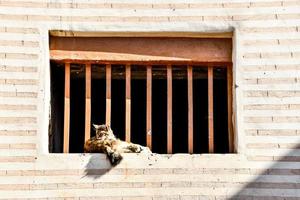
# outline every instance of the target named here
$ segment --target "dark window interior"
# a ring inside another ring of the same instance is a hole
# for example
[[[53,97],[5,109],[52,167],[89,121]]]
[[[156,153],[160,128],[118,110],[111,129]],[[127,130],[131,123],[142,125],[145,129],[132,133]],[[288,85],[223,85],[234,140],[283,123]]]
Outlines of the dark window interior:
[[[153,65],[152,71],[152,151],[156,153],[167,153],[167,79],[166,67]],[[172,70],[173,78],[173,153],[188,153],[188,113],[187,78],[186,66],[178,66],[174,65]],[[84,141],[85,105],[85,73],[83,65],[75,65],[71,64],[70,101],[70,153],[82,153]],[[208,91],[207,68],[204,66],[193,66],[193,73],[194,145],[194,153],[208,153]],[[64,109],[64,66],[51,61],[51,118],[49,130],[49,152],[56,153],[61,153],[63,150],[63,131]],[[131,70],[132,75],[131,86],[131,141],[142,145],[146,145],[146,66],[132,65]],[[214,68],[214,133],[215,153],[228,153],[227,89],[227,72],[225,67]],[[125,139],[125,65],[112,65],[112,103],[111,126],[116,136],[123,140]],[[105,124],[106,89],[105,70],[105,65],[92,65],[92,76],[91,117],[92,123],[99,124]],[[91,129],[91,137],[95,134]]]

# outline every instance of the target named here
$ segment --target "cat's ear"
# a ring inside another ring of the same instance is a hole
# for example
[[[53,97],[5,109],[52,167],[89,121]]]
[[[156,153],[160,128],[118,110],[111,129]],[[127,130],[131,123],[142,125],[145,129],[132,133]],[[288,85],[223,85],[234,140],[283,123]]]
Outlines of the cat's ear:
[[[93,123],[93,128],[96,132],[97,129],[99,129],[100,125],[94,124]]]

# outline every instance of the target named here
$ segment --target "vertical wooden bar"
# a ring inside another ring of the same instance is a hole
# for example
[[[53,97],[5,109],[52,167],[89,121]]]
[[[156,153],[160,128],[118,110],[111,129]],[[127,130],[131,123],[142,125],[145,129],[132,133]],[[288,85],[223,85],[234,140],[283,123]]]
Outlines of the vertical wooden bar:
[[[65,63],[65,76],[64,95],[64,136],[63,151],[64,153],[68,153],[69,151],[69,140],[70,116],[70,63]]]
[[[228,101],[227,99],[228,105],[228,132],[229,148],[229,152],[232,153],[234,152],[234,139],[233,135],[232,118],[232,65],[228,65],[227,68],[227,93]]]
[[[112,78],[111,73],[111,66],[112,65],[108,64],[106,66],[106,125],[111,125],[111,76]]]
[[[213,105],[213,66],[209,66],[208,69],[208,128],[209,132],[208,136],[209,146],[208,144],[209,152],[209,153],[213,153],[214,151],[214,128]]]
[[[89,138],[90,140],[90,136],[91,118],[91,64],[87,64],[85,65],[86,69],[85,67],[86,89],[85,106],[85,140],[86,142]]]
[[[192,154],[193,152],[193,70],[192,66],[188,66],[187,69],[188,87],[188,152]]]
[[[168,154],[172,154],[172,67],[171,65],[167,65],[167,152]]]
[[[152,148],[152,67],[153,66],[149,65],[147,67],[147,76],[146,91],[147,89],[146,96],[147,94],[146,99],[146,138],[147,148],[148,146],[151,150]]]
[[[126,142],[130,142],[131,138],[131,67],[128,63],[126,66],[125,72],[126,80],[126,112],[125,121],[126,119],[125,126],[125,138]]]

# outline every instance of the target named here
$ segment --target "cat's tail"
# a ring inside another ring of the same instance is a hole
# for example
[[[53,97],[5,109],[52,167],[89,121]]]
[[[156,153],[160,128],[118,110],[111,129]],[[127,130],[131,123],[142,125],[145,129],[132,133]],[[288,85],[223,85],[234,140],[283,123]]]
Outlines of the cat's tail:
[[[109,159],[111,164],[114,166],[118,164],[123,158],[121,154],[117,152],[108,152],[107,155]]]

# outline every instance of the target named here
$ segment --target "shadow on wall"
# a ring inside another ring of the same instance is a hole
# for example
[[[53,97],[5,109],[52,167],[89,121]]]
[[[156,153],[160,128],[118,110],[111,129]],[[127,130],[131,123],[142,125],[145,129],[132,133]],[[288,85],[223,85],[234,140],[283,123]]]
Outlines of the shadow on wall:
[[[247,200],[299,200],[300,198],[300,144],[288,147],[294,149],[282,157],[272,156],[274,160],[268,168],[263,169],[246,168],[247,173],[245,175],[249,173],[247,170],[250,169],[250,174],[253,174],[254,179],[249,182],[228,182],[225,184],[229,192],[232,191],[232,187],[242,187],[239,191],[231,195],[221,197],[214,193],[214,197],[210,196],[201,196],[205,199],[214,199]],[[91,154],[91,157],[85,167],[85,173],[84,177],[88,177],[93,179],[97,179],[110,172],[113,168],[105,154]],[[144,161],[142,156],[138,160],[137,166],[148,165],[150,166],[159,160],[160,155],[158,154],[155,156],[151,156],[150,161],[148,156]],[[114,169],[112,174],[118,174],[131,173],[128,171],[121,168],[119,169]],[[224,183],[218,185],[219,181],[211,183],[216,187],[224,187]],[[115,187],[120,187],[121,183],[115,182]],[[203,199],[197,196],[197,197],[192,195],[193,199]],[[243,175],[244,171],[239,174]],[[142,173],[137,171],[134,173]],[[168,159],[164,161],[168,162]],[[251,161],[255,163],[257,161]],[[103,182],[103,188],[105,185]]]
[[[115,167],[111,165],[105,153],[93,153],[90,158],[88,162],[85,167],[84,173],[84,177],[88,176],[89,177],[95,179],[99,178],[107,173],[112,169]]]
[[[271,166],[259,173],[256,178],[252,181],[248,183],[239,191],[228,199],[235,200],[295,200],[299,200],[300,198],[300,144],[296,144],[298,145],[292,146],[293,150],[284,156],[279,157],[273,155],[274,162]]]

